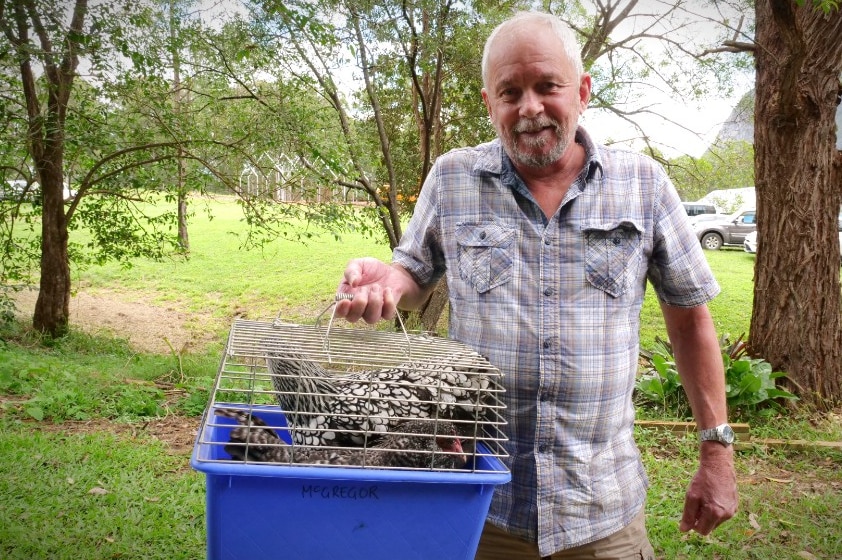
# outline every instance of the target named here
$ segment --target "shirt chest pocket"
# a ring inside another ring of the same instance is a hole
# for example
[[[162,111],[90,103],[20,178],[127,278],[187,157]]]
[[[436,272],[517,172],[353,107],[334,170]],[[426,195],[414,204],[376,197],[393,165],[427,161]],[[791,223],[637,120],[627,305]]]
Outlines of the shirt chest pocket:
[[[638,275],[642,253],[642,228],[636,223],[628,221],[603,224],[591,224],[583,227],[586,244],[585,265],[587,280],[595,287],[616,298],[622,296],[630,287]]]
[[[494,222],[458,223],[455,233],[457,248],[458,270],[460,279],[472,286],[480,294],[509,281],[512,277],[513,265],[513,246],[516,236],[515,229]]]

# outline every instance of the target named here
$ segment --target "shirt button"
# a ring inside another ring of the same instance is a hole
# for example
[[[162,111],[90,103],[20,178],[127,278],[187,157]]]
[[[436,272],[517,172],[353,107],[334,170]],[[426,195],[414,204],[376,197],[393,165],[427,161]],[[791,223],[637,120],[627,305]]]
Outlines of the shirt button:
[[[552,347],[552,343],[551,340],[547,339],[548,340],[543,341],[542,346],[544,349],[548,349]]]
[[[479,236],[481,240],[482,239],[485,239],[487,234],[486,233],[484,230],[483,232],[481,232]]]
[[[543,454],[547,452],[547,445],[545,444],[540,444],[538,448],[539,453],[541,453]]]
[[[549,287],[544,290],[543,294],[548,297],[554,295],[554,289],[550,287]]]
[[[545,239],[544,242],[544,244],[548,246],[552,244],[552,241],[549,239]]]

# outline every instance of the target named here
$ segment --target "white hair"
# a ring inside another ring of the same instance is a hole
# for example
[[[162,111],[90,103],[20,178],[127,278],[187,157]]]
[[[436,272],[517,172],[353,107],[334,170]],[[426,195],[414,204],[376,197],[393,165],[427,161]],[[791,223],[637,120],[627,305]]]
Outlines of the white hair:
[[[489,36],[485,43],[481,65],[483,85],[487,88],[489,54],[493,43],[499,36],[513,31],[524,24],[542,24],[549,28],[560,40],[565,54],[573,64],[578,76],[582,75],[584,71],[580,48],[571,28],[563,21],[554,15],[540,12],[531,12],[521,11],[497,26]]]

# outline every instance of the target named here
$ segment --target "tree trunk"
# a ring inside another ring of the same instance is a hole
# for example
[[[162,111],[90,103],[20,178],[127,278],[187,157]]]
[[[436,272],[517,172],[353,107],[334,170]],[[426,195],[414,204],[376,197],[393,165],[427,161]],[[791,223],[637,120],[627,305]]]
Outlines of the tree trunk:
[[[790,0],[758,0],[756,7],[757,20],[755,138],[755,171],[759,246],[756,261],[754,299],[749,344],[752,355],[768,360],[774,369],[786,372],[795,390],[806,400],[825,408],[842,399],[842,302],[840,298],[840,251],[837,230],[837,218],[842,200],[840,155],[836,147],[835,114],[839,100],[842,65],[842,16],[838,11],[826,16],[808,2],[801,8]]]
[[[447,306],[449,299],[449,294],[446,280],[443,278],[436,286],[427,301],[419,308],[418,312],[421,325],[425,331],[434,333],[437,332],[441,316]]]
[[[58,158],[58,162],[47,160],[38,173],[43,197],[42,216],[41,267],[40,288],[33,316],[33,328],[54,337],[62,336],[67,332],[69,317],[69,307],[71,284],[68,250],[68,233],[63,201],[63,179],[60,171],[62,167],[61,157],[54,154],[53,159]]]
[[[67,35],[60,50],[55,50],[47,34],[39,34],[43,75],[40,80],[45,86],[46,112],[41,112],[38,87],[30,56],[31,47],[21,48],[30,42],[28,31],[31,27],[38,28],[41,24],[40,20],[53,18],[40,16],[35,9],[46,7],[35,3],[14,3],[18,36],[6,29],[6,36],[19,48],[17,52],[28,116],[28,148],[35,166],[42,194],[42,221],[40,289],[33,316],[33,328],[54,337],[62,336],[67,332],[69,317],[69,305],[71,284],[69,263],[67,218],[64,211],[64,193],[63,170],[65,119],[74,76],[77,67],[84,22],[87,12],[87,0],[75,0]]]
[[[178,238],[179,247],[182,252],[188,253],[190,249],[187,218],[187,192],[185,181],[186,174],[184,152],[183,148],[179,147],[177,162],[177,191],[178,195],[177,206]],[[185,92],[181,87],[180,68],[180,52],[178,46],[178,17],[176,13],[176,0],[170,0],[169,5],[170,18],[169,23],[173,70],[173,103],[175,115],[181,116]]]
[[[183,162],[179,160],[179,183],[180,181],[178,200],[178,241],[180,250],[185,253],[189,252],[190,248],[187,217],[188,215],[188,208],[187,195],[185,194],[183,185],[181,184],[183,180],[182,175]]]

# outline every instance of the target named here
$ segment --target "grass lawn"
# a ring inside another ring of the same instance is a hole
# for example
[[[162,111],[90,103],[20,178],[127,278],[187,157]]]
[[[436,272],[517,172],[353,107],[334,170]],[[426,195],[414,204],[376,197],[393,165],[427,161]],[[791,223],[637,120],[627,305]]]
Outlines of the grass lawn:
[[[217,200],[210,203],[215,219],[198,212],[190,226],[191,259],[158,263],[139,261],[129,270],[111,265],[74,273],[74,284],[87,292],[119,293],[160,307],[176,307],[197,317],[213,317],[221,327],[216,342],[179,356],[138,352],[123,339],[75,330],[63,340],[44,345],[21,324],[0,331],[0,473],[0,559],[195,559],[205,557],[204,477],[188,468],[189,445],[218,366],[227,324],[245,311],[251,318],[270,318],[280,313],[286,320],[309,321],[329,302],[348,258],[366,255],[388,258],[388,248],[358,236],[314,237],[306,246],[278,239],[260,251],[242,251],[241,223],[236,204]],[[647,511],[650,537],[660,558],[691,559],[842,558],[842,454],[831,451],[802,452],[754,449],[736,455],[742,505],[737,516],[709,537],[678,533],[684,491],[696,466],[696,439],[638,428],[637,436],[651,482]],[[706,253],[723,291],[711,305],[718,331],[735,337],[749,329],[754,256],[731,249]],[[752,419],[752,432],[761,436],[842,441],[842,417],[802,414]],[[642,347],[666,334],[651,289],[642,312]],[[182,430],[180,447],[151,429],[162,424]]]

